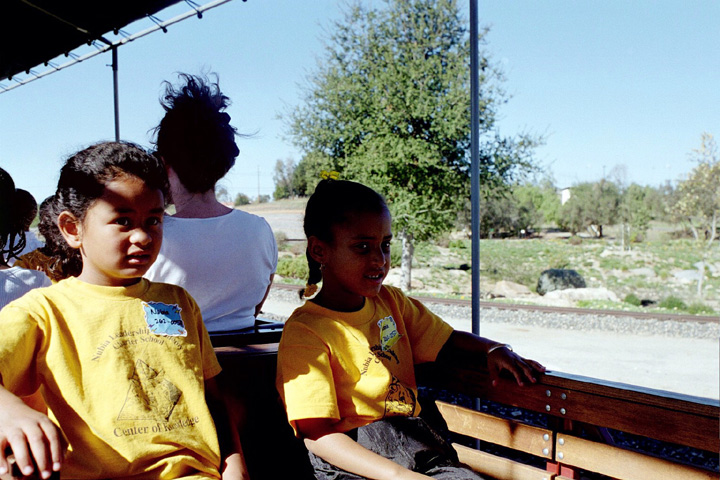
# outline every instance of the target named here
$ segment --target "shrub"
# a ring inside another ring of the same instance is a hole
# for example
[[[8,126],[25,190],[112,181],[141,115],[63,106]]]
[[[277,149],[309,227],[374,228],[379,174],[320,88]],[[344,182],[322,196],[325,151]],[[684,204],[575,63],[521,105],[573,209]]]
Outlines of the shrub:
[[[465,250],[469,249],[470,243],[470,242],[460,239],[454,239],[449,242],[448,246],[450,249]]]
[[[642,303],[640,298],[635,295],[634,293],[630,293],[624,298],[624,302],[634,306],[641,306]]]
[[[297,256],[295,257],[281,257],[278,261],[277,274],[284,277],[295,278],[303,280],[307,279],[309,272],[306,258],[303,256]]]
[[[274,233],[276,243],[279,249],[285,246],[286,243],[288,238],[286,233],[282,231],[278,231]]]
[[[401,266],[402,246],[400,242],[392,242],[391,245],[391,252],[390,250],[391,258],[391,267],[397,267]]]
[[[716,314],[715,313],[714,309],[707,305],[700,303],[691,303],[687,308],[687,312],[691,314],[700,315],[708,314],[712,315]]]
[[[674,296],[670,296],[660,301],[658,307],[669,310],[681,310],[683,311],[687,309],[687,305],[679,298]]]
[[[568,242],[571,245],[581,245],[583,242],[582,238],[577,235],[573,235],[569,237]]]
[[[235,206],[239,206],[246,205],[250,204],[251,202],[250,198],[245,194],[243,193],[238,193],[235,199],[234,204]]]

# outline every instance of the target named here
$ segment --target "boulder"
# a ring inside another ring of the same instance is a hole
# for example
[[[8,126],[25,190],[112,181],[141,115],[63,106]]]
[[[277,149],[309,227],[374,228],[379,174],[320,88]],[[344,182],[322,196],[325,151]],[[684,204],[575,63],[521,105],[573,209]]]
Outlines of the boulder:
[[[558,303],[563,305],[568,301],[575,302],[583,300],[604,300],[614,302],[618,302],[620,301],[617,295],[613,292],[605,288],[573,288],[575,289],[556,290],[547,293],[544,298],[551,300],[555,300],[559,301]]]
[[[526,286],[509,281],[501,280],[495,284],[490,293],[495,297],[515,298],[520,297],[531,296],[534,294]]]
[[[582,276],[577,271],[568,269],[549,269],[542,272],[539,278],[537,286],[537,293],[543,295],[551,291],[575,288],[586,288],[586,283]]]

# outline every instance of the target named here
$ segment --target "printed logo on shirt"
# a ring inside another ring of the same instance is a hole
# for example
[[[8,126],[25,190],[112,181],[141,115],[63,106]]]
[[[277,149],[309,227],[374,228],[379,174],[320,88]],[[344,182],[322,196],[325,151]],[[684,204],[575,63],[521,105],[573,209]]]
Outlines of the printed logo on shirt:
[[[392,380],[389,386],[385,401],[385,409],[383,417],[394,416],[410,416],[414,415],[417,403],[417,399],[414,391],[408,388],[404,385],[393,375]]]
[[[171,305],[159,302],[142,302],[146,323],[151,333],[158,335],[169,336],[187,336],[187,332],[181,316],[181,308],[176,304]]]
[[[392,316],[388,316],[376,322],[380,330],[380,335],[381,347],[383,351],[389,351],[397,342],[401,338],[401,334],[398,332],[396,323]]]
[[[158,420],[167,421],[182,395],[181,391],[171,382],[165,376],[163,371],[154,369],[142,360],[137,360],[133,374],[129,379],[130,383],[126,398],[117,420]]]

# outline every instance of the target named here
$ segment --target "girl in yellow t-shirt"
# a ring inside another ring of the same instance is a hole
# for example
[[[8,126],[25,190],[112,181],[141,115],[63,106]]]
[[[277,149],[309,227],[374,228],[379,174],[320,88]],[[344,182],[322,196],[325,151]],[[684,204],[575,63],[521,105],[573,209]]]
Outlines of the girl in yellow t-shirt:
[[[220,479],[246,479],[246,470],[237,434],[230,423],[232,449],[221,457],[216,428],[208,404],[218,397],[213,377],[221,372],[197,305],[182,287],[146,281],[142,277],[157,256],[162,239],[162,222],[167,179],[162,162],[136,145],[123,142],[98,143],[71,156],[61,170],[54,201],[57,214],[55,221],[64,240],[65,255],[80,257],[82,268],[77,277],[66,278],[47,288],[35,289],[0,310],[0,445],[0,476],[10,469],[4,450],[9,446],[23,475],[30,475],[36,469],[43,480],[62,469],[62,478],[167,479]],[[48,408],[48,416],[29,408],[17,397],[39,390]]]
[[[305,295],[311,297],[322,279],[320,292],[295,311],[287,321],[279,347],[277,385],[292,426],[307,446],[316,477],[320,479],[402,479],[429,478],[478,479],[479,475],[460,465],[450,446],[417,416],[419,412],[414,365],[423,362],[473,356],[486,363],[495,379],[502,369],[510,372],[521,386],[524,381],[534,382],[544,367],[537,362],[520,357],[506,345],[465,332],[456,331],[418,302],[405,296],[400,290],[382,285],[390,267],[391,217],[383,198],[370,188],[355,182],[326,179],[320,182],[306,205],[304,228],[308,240],[307,255],[310,273]]]

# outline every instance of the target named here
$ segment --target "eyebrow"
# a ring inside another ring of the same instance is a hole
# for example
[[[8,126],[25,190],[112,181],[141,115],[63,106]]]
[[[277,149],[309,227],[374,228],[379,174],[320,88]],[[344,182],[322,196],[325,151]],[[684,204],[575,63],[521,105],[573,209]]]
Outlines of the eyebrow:
[[[127,213],[131,213],[135,212],[135,209],[126,207],[118,207],[114,209],[115,211],[122,214]],[[164,208],[162,207],[158,207],[150,210],[151,215],[152,214],[159,214],[164,213]]]
[[[368,239],[370,240],[375,238],[374,236],[364,235],[357,235],[353,237],[351,237],[355,240],[364,240]],[[392,233],[391,235],[384,236],[383,239],[392,239],[393,237]]]

